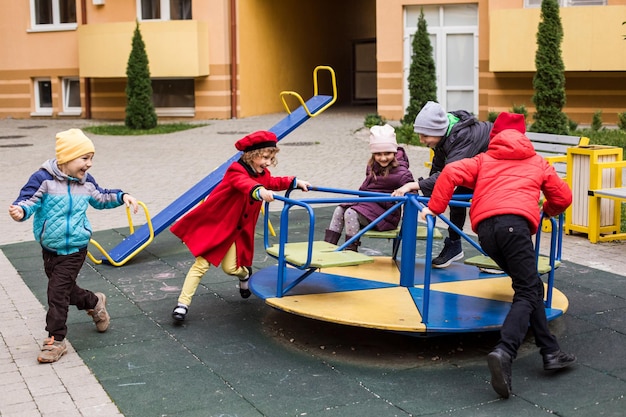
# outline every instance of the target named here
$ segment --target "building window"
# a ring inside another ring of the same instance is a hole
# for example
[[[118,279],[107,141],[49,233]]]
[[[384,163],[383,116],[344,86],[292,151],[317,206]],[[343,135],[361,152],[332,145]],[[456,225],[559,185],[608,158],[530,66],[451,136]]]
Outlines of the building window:
[[[31,30],[43,30],[47,31],[56,30],[69,30],[76,29],[77,25],[76,8],[76,0],[30,0],[31,14]]]
[[[558,0],[560,7],[584,6],[606,5],[606,0]],[[541,0],[525,0],[525,7],[531,8],[532,7],[541,7]]]
[[[157,115],[162,116],[193,116],[195,112],[195,88],[193,79],[152,79],[153,98],[153,102]]]
[[[79,115],[81,111],[80,82],[78,78],[64,78],[62,81],[63,111],[65,115]]]
[[[137,0],[140,20],[188,20],[192,19],[192,13],[191,0]]]
[[[52,94],[51,79],[34,79],[34,90],[35,112],[36,115],[52,115]]]

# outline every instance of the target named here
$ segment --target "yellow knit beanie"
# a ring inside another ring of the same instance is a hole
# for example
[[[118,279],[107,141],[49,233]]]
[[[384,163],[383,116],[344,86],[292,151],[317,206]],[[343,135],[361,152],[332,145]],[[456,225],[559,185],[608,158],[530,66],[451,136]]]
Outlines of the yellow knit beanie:
[[[89,153],[95,153],[95,148],[93,142],[79,129],[70,129],[56,134],[56,154],[57,164],[63,164]]]

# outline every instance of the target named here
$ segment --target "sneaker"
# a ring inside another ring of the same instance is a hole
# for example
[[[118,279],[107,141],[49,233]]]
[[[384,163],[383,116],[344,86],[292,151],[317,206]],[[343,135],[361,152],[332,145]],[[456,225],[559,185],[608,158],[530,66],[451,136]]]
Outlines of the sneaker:
[[[94,309],[87,310],[88,315],[92,316],[93,320],[96,325],[97,330],[100,332],[104,332],[108,329],[110,321],[110,317],[106,309],[106,298],[105,294],[99,292],[94,294],[98,297],[98,301]]]
[[[491,274],[504,274],[504,271],[499,269],[483,267],[479,267],[479,270],[484,273]]]
[[[183,304],[179,303],[172,312],[172,318],[177,321],[184,321],[188,312],[188,306]]]
[[[66,344],[65,339],[61,341],[55,341],[54,336],[51,336],[45,339],[39,355],[37,359],[39,363],[52,363],[57,361],[67,352],[67,348]]]
[[[497,393],[502,397],[508,399],[511,393],[512,363],[512,359],[510,355],[497,347],[495,350],[488,354],[487,359],[488,365],[491,375],[491,383],[494,390]]]
[[[569,366],[575,363],[577,359],[576,359],[575,355],[566,353],[559,350],[551,354],[547,354],[543,356],[543,362],[544,370],[556,370],[564,368]]]
[[[449,266],[452,262],[463,259],[464,255],[461,244],[461,240],[451,241],[449,237],[447,237],[444,242],[444,247],[440,254],[432,260],[432,266],[435,268],[445,268]]]
[[[251,296],[251,292],[248,287],[249,283],[248,282],[253,272],[252,271],[251,267],[244,266],[245,270],[246,268],[247,273],[246,277],[242,279],[240,277],[239,282],[239,288],[241,297],[245,299],[249,298]]]

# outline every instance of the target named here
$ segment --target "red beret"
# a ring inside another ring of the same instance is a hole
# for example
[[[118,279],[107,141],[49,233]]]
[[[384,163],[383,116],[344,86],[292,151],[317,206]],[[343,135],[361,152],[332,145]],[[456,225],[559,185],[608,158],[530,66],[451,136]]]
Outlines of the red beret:
[[[276,135],[272,132],[268,131],[257,131],[246,136],[237,141],[235,145],[236,149],[244,152],[248,152],[253,150],[265,148],[270,147],[276,147],[277,139]]]
[[[504,130],[509,129],[513,129],[518,131],[523,134],[526,132],[524,116],[522,114],[503,112],[501,112],[498,116],[495,121],[489,137],[490,140],[499,133]]]

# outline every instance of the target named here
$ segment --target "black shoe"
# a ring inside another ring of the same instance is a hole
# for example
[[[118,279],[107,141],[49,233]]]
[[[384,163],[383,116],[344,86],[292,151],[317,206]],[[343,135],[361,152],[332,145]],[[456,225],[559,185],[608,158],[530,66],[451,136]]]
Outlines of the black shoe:
[[[252,274],[252,270],[251,267],[244,266],[244,267],[247,271],[247,275],[245,279],[240,279],[240,286],[239,290],[240,292],[240,296],[245,299],[249,298],[251,295],[251,291],[247,288],[241,288],[241,283],[248,282]]]
[[[463,259],[464,255],[461,244],[461,240],[452,241],[448,236],[444,242],[444,248],[438,256],[432,260],[432,267],[437,268],[445,268],[449,266],[452,262]]]
[[[177,321],[184,321],[186,316],[188,312],[188,307],[183,305],[177,305],[173,311],[172,312],[172,318]]]
[[[488,354],[487,359],[488,365],[491,375],[491,383],[494,390],[502,397],[508,399],[511,393],[512,360],[510,355],[497,347],[495,350]]]
[[[564,368],[569,366],[575,363],[577,359],[576,359],[575,355],[566,353],[559,350],[556,352],[551,354],[547,354],[543,356],[543,362],[544,370],[556,370]]]

